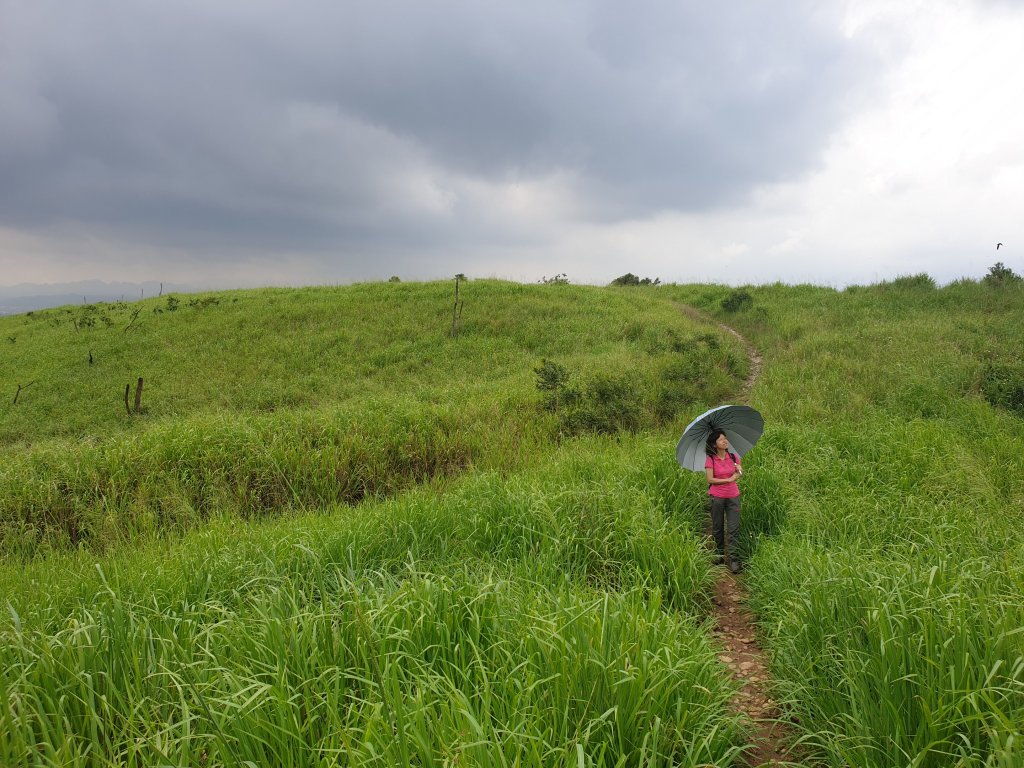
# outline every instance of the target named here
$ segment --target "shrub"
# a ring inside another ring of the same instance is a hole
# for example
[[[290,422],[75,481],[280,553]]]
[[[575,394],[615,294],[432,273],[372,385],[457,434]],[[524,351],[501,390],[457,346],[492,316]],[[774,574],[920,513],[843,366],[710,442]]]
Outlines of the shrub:
[[[574,379],[563,365],[543,358],[540,366],[533,369],[537,377],[536,388],[542,392],[542,407],[546,410],[558,413],[561,430],[569,434],[592,432],[609,434],[640,429],[644,422],[645,404],[641,391],[641,382],[636,375],[599,373],[583,385]]]
[[[708,366],[698,367],[691,356],[684,356],[670,361],[660,370],[657,382],[654,407],[656,416],[660,423],[666,423],[673,419],[685,407],[695,402],[701,390],[700,384],[693,380],[698,379],[705,373]]]
[[[633,376],[602,373],[597,375],[580,391],[573,408],[567,410],[563,418],[563,425],[572,433],[587,431],[606,434],[612,434],[619,431],[635,431],[641,427],[643,411],[638,383]]]
[[[1021,282],[1021,276],[1017,274],[1010,268],[1006,266],[1001,262],[997,262],[996,264],[989,268],[989,273],[983,278],[983,282],[988,285],[995,286],[999,286]]]
[[[916,289],[932,290],[936,288],[936,282],[926,273],[922,272],[914,275],[902,275],[897,277],[891,282],[891,286],[895,288]]]
[[[564,366],[554,361],[542,359],[541,365],[535,368],[533,372],[537,375],[536,388],[542,392],[542,400],[543,406],[546,410],[557,411],[560,401],[563,400],[569,379],[568,371]]]
[[[566,273],[559,273],[549,278],[545,276],[542,277],[540,281],[543,284],[553,284],[566,285],[570,282]]]
[[[981,373],[981,389],[988,402],[994,406],[1012,411],[1024,417],[1024,365],[1014,364],[995,363],[989,362],[983,367]]]
[[[652,279],[648,277],[641,278],[631,273],[627,273],[614,279],[610,285],[622,287],[623,286],[660,285],[660,278],[656,278]]]
[[[727,312],[733,313],[748,309],[753,306],[753,297],[749,292],[743,289],[732,290],[721,302],[721,308]]]

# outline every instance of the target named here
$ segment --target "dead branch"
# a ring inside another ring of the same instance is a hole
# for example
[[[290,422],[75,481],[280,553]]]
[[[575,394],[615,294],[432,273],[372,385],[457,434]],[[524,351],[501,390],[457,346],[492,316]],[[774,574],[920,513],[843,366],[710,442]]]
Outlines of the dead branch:
[[[16,404],[21,391],[31,386],[37,382],[34,380],[26,385],[21,385],[20,382],[17,386],[17,391],[13,401],[12,405]]]
[[[130,329],[135,322],[138,317],[140,312],[141,312],[141,308],[136,308],[129,323],[124,330],[125,333]]]

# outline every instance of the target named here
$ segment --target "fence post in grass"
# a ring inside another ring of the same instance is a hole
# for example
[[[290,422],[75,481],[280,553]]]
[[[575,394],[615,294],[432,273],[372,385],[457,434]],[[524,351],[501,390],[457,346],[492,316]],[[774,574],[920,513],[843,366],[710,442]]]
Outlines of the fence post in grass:
[[[463,302],[459,300],[459,286],[460,280],[465,282],[466,278],[463,273],[458,273],[455,277],[455,301],[453,307],[453,312],[452,329],[451,334],[453,337],[457,336],[461,326],[461,318]]]
[[[139,376],[135,393],[134,410],[135,413],[141,413],[141,404],[143,385],[143,378]]]
[[[453,315],[451,333],[452,337],[457,336],[457,312],[459,304],[459,289],[460,275],[456,275],[455,280],[455,299],[453,307]]]

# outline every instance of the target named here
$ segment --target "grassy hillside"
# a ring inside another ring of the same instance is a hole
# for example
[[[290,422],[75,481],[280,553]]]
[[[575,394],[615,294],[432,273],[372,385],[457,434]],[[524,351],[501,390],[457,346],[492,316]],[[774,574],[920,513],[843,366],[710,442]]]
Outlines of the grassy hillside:
[[[0,407],[0,440],[6,440],[0,486],[0,541],[9,554],[80,545],[103,546],[163,531],[179,531],[209,517],[228,514],[250,517],[286,508],[357,502],[474,467],[510,469],[543,455],[561,435],[645,429],[672,422],[683,405],[716,399],[733,390],[748,365],[737,343],[686,318],[672,302],[651,291],[616,291],[564,285],[526,286],[482,280],[462,285],[461,325],[452,336],[453,284],[378,284],[329,289],[247,291],[53,310],[0,320],[0,333],[7,338],[0,392],[36,382]],[[557,362],[568,376],[555,409],[544,408],[535,370],[545,358]],[[143,377],[143,414],[126,413],[123,386]]]
[[[453,283],[412,284],[398,283],[368,284],[342,288],[276,289],[165,297],[137,302],[66,307],[0,319],[0,339],[4,351],[0,373],[0,444],[34,443],[49,437],[107,437],[147,428],[151,423],[194,416],[266,413],[289,409],[312,410],[398,400],[435,405],[513,411],[533,402],[533,370],[542,357],[555,358],[573,372],[620,374],[669,362],[665,354],[678,351],[699,332],[671,303],[640,291],[603,292],[599,289],[565,285],[526,286],[491,280],[461,284],[461,323],[457,337],[452,338]],[[123,402],[125,384],[134,386],[142,376],[144,417],[129,418]],[[34,383],[11,404],[19,386]]]
[[[450,285],[366,286],[328,291],[243,293],[147,316],[147,343],[134,345],[119,328],[95,326],[89,349],[114,358],[161,348],[160,365],[143,374],[154,383],[148,414],[129,417],[95,395],[74,402],[91,440],[41,416],[12,418],[2,486],[8,565],[0,570],[0,589],[9,604],[0,628],[0,763],[59,765],[255,764],[318,765],[345,757],[349,765],[508,764],[544,766],[585,758],[601,765],[726,763],[742,748],[741,724],[726,705],[734,690],[701,623],[711,571],[683,495],[697,499],[693,477],[680,475],[662,439],[645,436],[736,389],[748,366],[737,344],[709,326],[695,323],[658,292],[470,283],[459,337],[450,337]],[[77,359],[86,348],[67,324],[17,317],[19,366],[48,381],[70,376],[50,347]],[[544,359],[561,365],[566,377],[555,390],[538,391],[535,370]],[[194,369],[181,370],[215,336],[224,344]],[[323,351],[342,332],[349,341],[342,355]],[[287,392],[314,393],[315,399],[287,402]]]
[[[1024,436],[1022,428],[1024,290],[965,282],[937,290],[927,279],[912,278],[844,291],[783,285],[749,288],[747,302],[723,286],[679,286],[621,290],[469,283],[460,338],[450,339],[450,285],[379,285],[327,290],[238,293],[145,315],[149,344],[132,348],[120,320],[110,326],[105,356],[164,346],[164,365],[146,371],[148,413],[128,418],[116,388],[105,405],[96,394],[78,401],[83,426],[56,425],[43,411],[2,410],[6,443],[0,488],[6,553],[0,583],[8,607],[0,626],[0,763],[49,765],[272,764],[429,765],[730,765],[746,745],[745,726],[728,708],[734,691],[704,619],[713,571],[699,537],[704,488],[698,475],[680,471],[671,452],[681,427],[706,406],[730,399],[748,368],[736,343],[710,325],[687,321],[677,304],[693,305],[740,329],[764,354],[764,371],[751,397],[769,428],[744,465],[744,548],[751,559],[747,577],[780,690],[811,760],[827,766],[1018,766],[1024,763]],[[59,310],[49,319],[9,318],[19,361],[0,385],[22,382],[22,373],[74,381],[53,349],[77,362],[85,349]],[[180,370],[199,351],[204,326],[230,339],[204,366],[234,354],[208,385]],[[335,357],[309,344],[340,312],[366,341]],[[534,370],[544,358],[564,365],[570,379],[546,400]],[[231,398],[231,370],[247,371]],[[263,387],[273,410],[248,391]],[[37,384],[22,395],[51,396]]]

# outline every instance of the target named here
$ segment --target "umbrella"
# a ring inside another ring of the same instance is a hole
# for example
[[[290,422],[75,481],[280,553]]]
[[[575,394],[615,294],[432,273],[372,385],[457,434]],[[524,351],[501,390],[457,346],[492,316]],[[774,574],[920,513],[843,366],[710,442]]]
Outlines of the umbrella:
[[[763,419],[758,411],[748,406],[732,405],[725,405],[710,410],[700,416],[687,426],[677,446],[676,457],[682,467],[700,472],[704,472],[706,456],[705,446],[708,435],[715,429],[723,429],[730,444],[730,452],[736,453],[741,457],[751,450],[762,434],[764,427]]]

